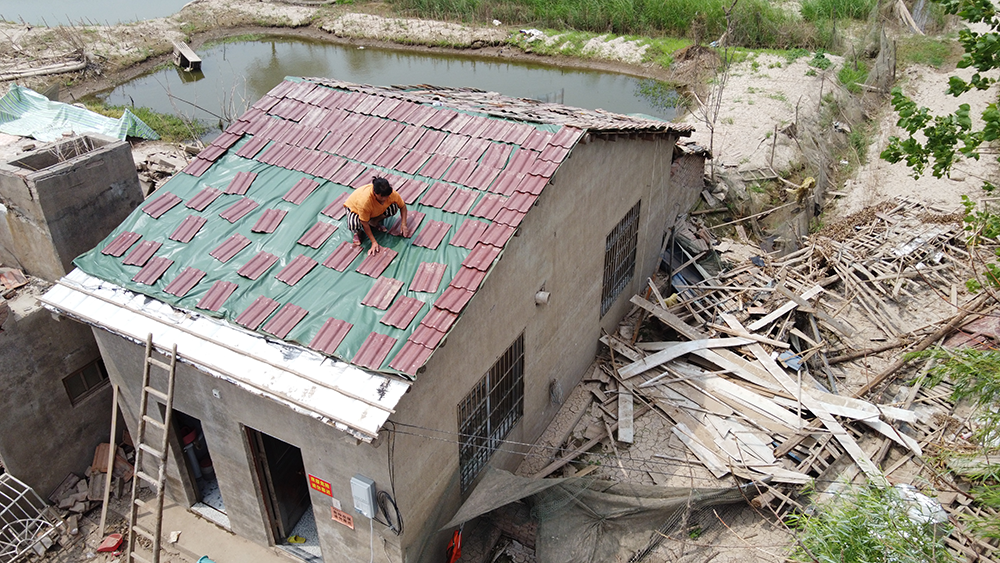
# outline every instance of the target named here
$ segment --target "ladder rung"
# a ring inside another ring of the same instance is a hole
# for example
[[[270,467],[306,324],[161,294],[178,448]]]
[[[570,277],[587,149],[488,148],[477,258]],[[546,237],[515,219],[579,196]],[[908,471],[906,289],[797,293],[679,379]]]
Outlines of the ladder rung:
[[[154,541],[154,537],[152,533],[139,526],[133,526],[132,529],[134,532],[152,542]]]
[[[152,484],[155,485],[158,493],[161,486],[157,479],[150,476],[142,471],[137,471],[135,475]]]
[[[170,364],[161,361],[151,357],[147,357],[147,361],[148,363],[169,371],[171,368]]]
[[[165,401],[168,399],[167,394],[154,388],[150,386],[147,386],[143,389],[149,394],[151,394]]]
[[[139,507],[142,508],[146,508],[149,504],[140,499],[136,498],[135,500],[134,498],[134,504]]]
[[[154,456],[158,459],[162,460],[166,457],[164,453],[146,444],[141,443],[137,445],[141,449]]]
[[[136,553],[137,552],[132,551],[130,554],[132,558],[140,562],[141,563],[152,563],[150,560],[143,557]]]
[[[143,419],[149,424],[161,430],[165,429],[164,424],[152,418],[147,415],[143,415]]]

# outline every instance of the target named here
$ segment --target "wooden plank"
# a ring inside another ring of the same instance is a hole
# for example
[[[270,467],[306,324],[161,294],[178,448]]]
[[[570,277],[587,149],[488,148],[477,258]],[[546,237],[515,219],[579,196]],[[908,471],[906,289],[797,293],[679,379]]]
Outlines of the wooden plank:
[[[758,331],[799,306],[795,301],[790,301],[780,306],[769,314],[754,322],[745,328],[749,331]],[[817,285],[803,293],[801,296],[802,299],[808,299],[813,297],[823,291],[822,287]]]
[[[630,301],[634,304],[644,309],[663,322],[668,326],[690,340],[698,340],[707,337],[702,332],[689,325],[672,313],[661,307],[659,307],[638,295],[634,295]]]
[[[722,478],[730,472],[724,461],[704,444],[699,441],[688,427],[682,423],[676,423],[672,429],[672,433],[679,438],[698,459],[702,462],[704,466],[718,478]]]
[[[624,379],[628,379],[683,355],[702,349],[737,346],[748,344],[754,341],[746,338],[721,338],[717,339],[706,339],[683,342],[678,342],[655,353],[632,363],[618,370],[619,375]]]
[[[848,337],[852,336],[854,332],[853,328],[835,319],[820,308],[816,306],[814,313],[817,317],[836,329],[840,333]],[[804,298],[799,296],[782,286],[778,286],[776,290],[780,293],[794,302],[800,307],[812,307]],[[815,286],[805,293],[808,293],[816,289],[821,289],[820,286]]]
[[[718,324],[710,323],[707,326],[718,331],[735,336],[748,339],[765,344],[785,349],[790,348],[790,344],[786,342],[772,339],[747,332],[735,330]]]

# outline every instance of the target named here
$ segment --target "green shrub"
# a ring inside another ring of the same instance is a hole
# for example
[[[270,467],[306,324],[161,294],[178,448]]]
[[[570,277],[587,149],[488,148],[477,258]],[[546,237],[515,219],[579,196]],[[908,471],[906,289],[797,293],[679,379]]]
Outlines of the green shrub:
[[[822,51],[817,51],[812,58],[808,63],[808,65],[822,70],[828,69],[833,64],[831,60],[826,57]]]
[[[814,22],[825,19],[866,19],[877,4],[879,0],[804,0],[801,4],[801,14],[805,20]]]

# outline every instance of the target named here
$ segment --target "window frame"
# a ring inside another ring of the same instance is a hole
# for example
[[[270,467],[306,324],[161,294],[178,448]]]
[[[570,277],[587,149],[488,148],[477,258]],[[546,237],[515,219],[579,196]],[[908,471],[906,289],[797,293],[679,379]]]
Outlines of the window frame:
[[[68,398],[72,406],[77,406],[109,384],[110,380],[107,370],[102,358],[98,358],[70,374],[62,378],[62,382]],[[88,382],[85,376],[85,372],[95,366],[96,366],[100,380],[92,384]],[[78,377],[80,383],[84,386],[84,390],[76,395],[71,391],[69,381]]]
[[[611,231],[606,238],[605,256],[602,282],[601,305],[600,315],[602,319],[611,308],[617,298],[634,278],[635,274],[638,244],[638,234],[641,212],[641,200],[631,208]]]

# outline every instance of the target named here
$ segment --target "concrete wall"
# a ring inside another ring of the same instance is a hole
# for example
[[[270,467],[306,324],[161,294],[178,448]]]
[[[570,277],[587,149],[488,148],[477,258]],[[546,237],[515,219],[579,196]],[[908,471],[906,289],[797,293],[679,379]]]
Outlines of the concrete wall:
[[[0,201],[7,209],[0,216],[6,223],[0,229],[0,243],[26,273],[45,279],[55,280],[71,270],[73,258],[91,249],[119,224],[143,199],[129,143],[98,135],[86,135],[44,146],[7,163],[0,164]]]
[[[61,380],[101,357],[89,327],[67,319],[58,321],[38,304],[36,297],[41,292],[29,287],[20,291],[17,297],[10,301],[11,313],[0,334],[0,452],[9,473],[31,485],[44,499],[56,488],[70,471],[82,476],[92,461],[95,447],[109,438],[112,400],[111,385],[106,385],[73,406]]]

